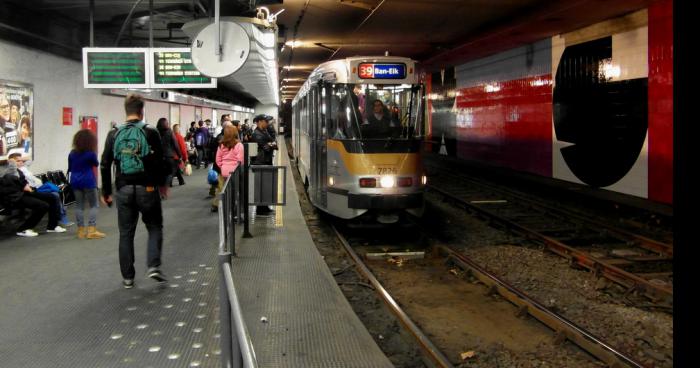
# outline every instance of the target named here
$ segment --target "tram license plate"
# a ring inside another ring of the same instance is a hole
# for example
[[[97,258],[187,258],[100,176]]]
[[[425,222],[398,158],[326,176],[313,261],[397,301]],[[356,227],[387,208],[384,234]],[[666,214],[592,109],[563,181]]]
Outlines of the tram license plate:
[[[398,171],[395,167],[379,167],[378,169],[377,167],[378,175],[395,175],[399,172]]]

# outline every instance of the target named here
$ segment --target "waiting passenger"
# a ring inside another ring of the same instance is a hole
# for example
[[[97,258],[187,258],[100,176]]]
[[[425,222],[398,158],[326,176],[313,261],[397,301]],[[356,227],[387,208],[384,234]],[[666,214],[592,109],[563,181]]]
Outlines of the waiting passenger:
[[[243,162],[244,156],[244,148],[242,143],[240,143],[238,129],[229,122],[227,122],[228,124],[224,126],[223,137],[217,150],[215,162],[220,169],[218,178],[219,182],[217,193],[220,193],[226,180],[237,168]],[[212,211],[216,212],[218,209],[218,201],[215,195],[214,201],[212,204]]]
[[[212,164],[212,168],[217,174],[217,182],[213,184],[210,184],[210,187],[208,197],[212,197],[212,203],[211,212],[218,212],[218,193],[220,193],[224,182],[221,174],[222,174],[220,167],[214,159]],[[212,140],[217,145],[213,149],[216,156],[216,152],[224,136],[224,132],[223,129],[219,135],[218,135]],[[224,114],[226,115],[222,115],[221,125],[225,128],[227,126],[232,124],[228,114]]]
[[[254,164],[259,165],[272,165],[273,161],[273,156],[274,150],[277,150],[277,144],[269,134],[267,129],[268,125],[267,115],[259,115],[254,118],[254,123],[258,124],[252,135],[253,141],[257,143],[258,149]],[[268,216],[272,211],[266,206],[256,206],[256,214],[262,216]]]
[[[96,229],[97,214],[99,205],[97,188],[96,169],[99,165],[96,154],[97,146],[97,138],[91,130],[87,129],[82,129],[75,134],[73,140],[73,149],[70,153],[68,159],[68,177],[76,198],[76,207],[75,211],[77,226],[77,237],[80,239],[98,239],[103,238],[107,235]],[[89,208],[88,221],[87,228],[85,227],[84,210],[87,201]]]
[[[26,167],[31,163],[21,158],[16,159],[17,169],[23,173],[26,180],[32,189],[38,192],[45,193],[52,195],[59,209],[59,225],[66,227],[75,224],[69,221],[66,211],[61,199],[60,190],[56,185],[49,183],[43,183],[41,179],[36,176]]]
[[[28,219],[18,228],[17,235],[24,237],[35,237],[39,235],[33,229],[48,211],[49,215],[47,228],[47,232],[63,233],[66,229],[58,225],[58,219],[59,209],[58,204],[53,196],[47,193],[41,193],[37,192],[30,187],[23,173],[17,168],[23,164],[21,157],[21,153],[13,153],[8,156],[8,167],[0,182],[0,195],[4,205],[10,207],[31,209],[32,213]]]

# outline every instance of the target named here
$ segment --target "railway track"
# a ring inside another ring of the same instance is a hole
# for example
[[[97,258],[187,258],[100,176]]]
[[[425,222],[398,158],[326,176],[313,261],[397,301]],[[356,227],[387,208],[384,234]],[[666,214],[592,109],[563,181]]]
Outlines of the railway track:
[[[513,305],[515,313],[520,317],[530,316],[549,328],[554,333],[554,340],[558,343],[568,340],[610,367],[636,367],[641,368],[646,366],[624,352],[617,350],[609,344],[573,322],[552,311],[514,286],[496,276],[460,252],[448,246],[438,245],[431,251],[424,254],[432,254],[445,259],[438,264],[445,264],[457,266],[482,283],[487,295],[498,294]],[[438,367],[451,367],[456,366],[428,337],[408,315],[390,293],[380,282],[369,267],[355,249],[358,244],[352,244],[337,228],[332,227],[344,249],[355,263],[359,272],[365,277],[392,312],[416,340],[430,361]],[[420,252],[405,252],[405,254],[414,254]],[[481,331],[469,331],[476,334]]]
[[[638,235],[606,223],[602,223],[565,209],[544,204],[515,192],[487,185],[481,182],[453,174],[442,173],[438,176],[431,178],[429,189],[489,219],[516,231],[527,237],[541,242],[552,252],[568,259],[571,265],[587,269],[597,275],[612,281],[626,288],[626,294],[635,293],[645,296],[652,300],[654,306],[668,310],[672,309],[673,293],[673,245]]]

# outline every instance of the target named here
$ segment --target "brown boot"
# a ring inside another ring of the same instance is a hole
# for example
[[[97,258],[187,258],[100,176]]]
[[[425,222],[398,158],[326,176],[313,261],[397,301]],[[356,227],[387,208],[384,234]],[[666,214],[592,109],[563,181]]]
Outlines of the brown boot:
[[[87,234],[87,230],[86,227],[82,226],[78,226],[77,231],[77,237],[80,239],[85,239]]]
[[[87,229],[87,233],[86,237],[89,239],[98,239],[103,238],[107,235],[103,233],[98,231],[95,226],[89,226]]]

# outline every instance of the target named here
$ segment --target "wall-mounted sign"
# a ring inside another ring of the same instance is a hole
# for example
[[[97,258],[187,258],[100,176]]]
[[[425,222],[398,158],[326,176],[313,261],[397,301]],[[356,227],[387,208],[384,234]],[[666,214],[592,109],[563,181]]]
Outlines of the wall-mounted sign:
[[[15,152],[21,153],[23,158],[33,159],[33,89],[31,85],[16,82],[0,80],[0,163],[5,163],[8,155]]]
[[[73,110],[72,107],[63,107],[62,110],[62,123],[64,126],[68,126],[72,125]]]
[[[191,52],[190,48],[153,48],[149,51],[152,67],[151,88],[216,88],[216,79],[205,76],[196,68],[192,61]]]
[[[149,88],[148,70],[149,60],[147,57],[147,48],[83,48],[83,64],[84,88]]]
[[[402,63],[360,63],[358,69],[358,76],[362,79],[402,79],[406,78],[406,65]]]

